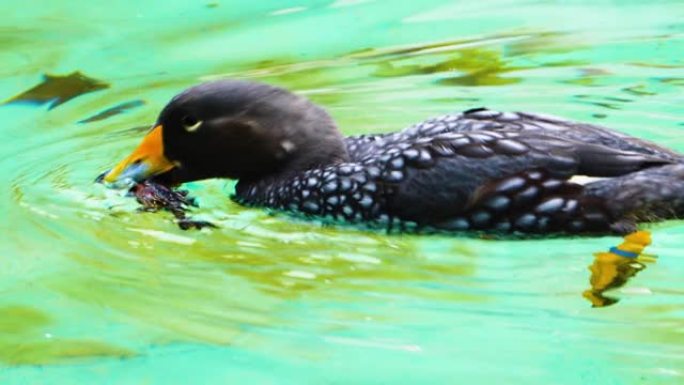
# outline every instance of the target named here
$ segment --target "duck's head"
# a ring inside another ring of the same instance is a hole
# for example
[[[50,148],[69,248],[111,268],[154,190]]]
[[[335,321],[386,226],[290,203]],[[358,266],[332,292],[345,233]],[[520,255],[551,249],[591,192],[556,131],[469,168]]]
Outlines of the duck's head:
[[[134,152],[105,174],[104,181],[115,186],[130,181],[142,181],[154,177],[162,182],[175,183],[211,178],[223,178],[255,180],[347,160],[348,155],[341,135],[327,112],[306,99],[274,86],[244,81],[222,80],[199,85],[188,89],[173,98],[160,114],[156,123]]]

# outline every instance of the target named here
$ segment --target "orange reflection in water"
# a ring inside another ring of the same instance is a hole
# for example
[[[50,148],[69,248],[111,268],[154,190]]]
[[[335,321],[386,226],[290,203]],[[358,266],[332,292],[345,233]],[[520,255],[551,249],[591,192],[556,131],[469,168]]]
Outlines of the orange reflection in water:
[[[607,251],[595,253],[595,259],[589,267],[591,273],[590,280],[591,288],[583,292],[583,296],[592,303],[592,307],[605,307],[617,303],[619,299],[604,295],[607,291],[622,287],[633,277],[646,268],[645,263],[655,261],[655,256],[643,253],[644,249],[651,244],[651,234],[647,231],[637,231],[626,236],[621,244],[611,248]]]

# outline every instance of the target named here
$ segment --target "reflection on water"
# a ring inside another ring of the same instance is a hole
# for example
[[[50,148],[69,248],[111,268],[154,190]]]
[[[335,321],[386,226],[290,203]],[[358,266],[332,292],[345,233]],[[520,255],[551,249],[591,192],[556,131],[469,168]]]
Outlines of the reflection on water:
[[[647,231],[638,231],[626,236],[620,245],[611,247],[609,251],[595,253],[595,260],[589,267],[591,274],[590,278],[591,288],[583,293],[584,297],[592,303],[593,307],[605,307],[617,303],[620,299],[605,295],[606,292],[623,286],[647,266],[642,262],[655,262],[655,256],[644,254],[644,249],[651,244],[651,234]]]

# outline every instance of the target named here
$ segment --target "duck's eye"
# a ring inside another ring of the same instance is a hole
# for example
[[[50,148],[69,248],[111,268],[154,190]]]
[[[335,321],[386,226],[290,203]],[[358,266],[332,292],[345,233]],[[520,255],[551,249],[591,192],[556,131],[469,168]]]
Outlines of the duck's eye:
[[[183,117],[181,121],[186,131],[190,132],[194,132],[195,131],[201,126],[202,122],[193,116],[189,115],[187,115]]]

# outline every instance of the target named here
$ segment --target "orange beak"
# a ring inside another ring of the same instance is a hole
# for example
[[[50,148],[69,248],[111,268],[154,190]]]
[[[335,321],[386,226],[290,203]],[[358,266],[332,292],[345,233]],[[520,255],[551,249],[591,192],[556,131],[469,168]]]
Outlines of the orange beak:
[[[157,125],[145,136],[140,144],[133,153],[118,164],[104,176],[104,181],[111,184],[116,184],[129,181],[141,181],[170,170],[175,165],[164,156],[163,139],[163,129],[162,125]]]

